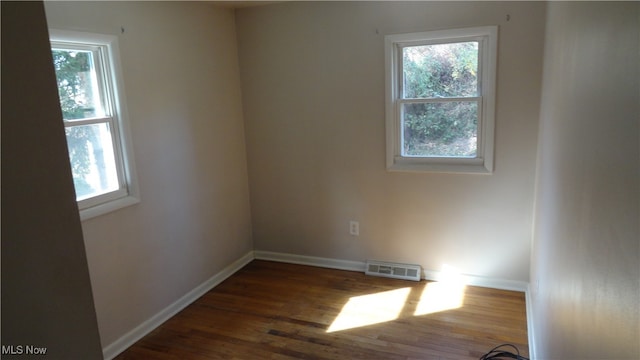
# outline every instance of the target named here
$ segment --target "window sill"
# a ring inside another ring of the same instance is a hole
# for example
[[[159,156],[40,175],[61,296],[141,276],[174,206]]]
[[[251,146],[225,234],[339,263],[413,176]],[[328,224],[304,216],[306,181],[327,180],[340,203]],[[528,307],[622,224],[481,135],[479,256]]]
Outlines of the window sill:
[[[117,199],[80,210],[80,217],[81,221],[83,221],[111,212],[130,206],[134,205],[140,202],[139,198],[132,196],[125,196]]]
[[[493,170],[491,165],[481,159],[459,159],[437,158],[426,160],[423,158],[414,158],[396,157],[387,164],[387,170],[393,172],[413,172],[436,173],[476,174],[484,174],[488,175],[492,174]]]

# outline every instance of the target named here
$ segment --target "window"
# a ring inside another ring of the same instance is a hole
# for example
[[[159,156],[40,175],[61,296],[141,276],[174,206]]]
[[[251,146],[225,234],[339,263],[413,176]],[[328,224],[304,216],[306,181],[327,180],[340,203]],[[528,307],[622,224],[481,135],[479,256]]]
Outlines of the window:
[[[387,83],[386,90],[387,169],[394,171],[428,171],[474,173],[491,173],[493,169],[493,147],[496,57],[497,49],[497,26],[391,35],[385,37]]]
[[[117,48],[117,38],[113,36],[54,30],[50,30],[52,53],[69,154],[77,201],[82,220],[138,202],[135,176],[126,123],[126,114]]]

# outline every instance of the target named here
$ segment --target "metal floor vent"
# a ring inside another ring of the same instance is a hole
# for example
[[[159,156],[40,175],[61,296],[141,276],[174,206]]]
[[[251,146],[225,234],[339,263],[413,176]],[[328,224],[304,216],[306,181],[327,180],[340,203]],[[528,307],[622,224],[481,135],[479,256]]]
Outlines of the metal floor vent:
[[[421,275],[421,269],[419,265],[407,264],[392,263],[373,260],[367,260],[365,274],[368,275],[385,277],[416,281],[420,281]]]

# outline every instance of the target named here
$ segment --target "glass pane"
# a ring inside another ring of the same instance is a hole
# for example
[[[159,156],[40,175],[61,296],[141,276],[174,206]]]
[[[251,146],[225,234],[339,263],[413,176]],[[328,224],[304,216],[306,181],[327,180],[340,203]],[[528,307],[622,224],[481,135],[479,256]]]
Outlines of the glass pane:
[[[472,97],[478,96],[478,84],[477,80],[478,70],[478,42],[465,42],[458,43],[427,45],[407,47],[403,48],[403,60],[404,98]]]
[[[452,102],[418,103],[403,104],[402,124],[403,138],[402,156],[435,157],[475,157],[477,149],[478,102]]]
[[[114,152],[111,131],[108,123],[95,124],[66,127],[66,134],[71,165],[77,200],[95,196],[120,189],[119,185]]]
[[[57,79],[59,96],[64,120],[69,120],[85,118],[104,117],[105,115],[100,99],[100,94],[95,66],[94,54],[90,51],[71,50],[53,49],[52,52]]]

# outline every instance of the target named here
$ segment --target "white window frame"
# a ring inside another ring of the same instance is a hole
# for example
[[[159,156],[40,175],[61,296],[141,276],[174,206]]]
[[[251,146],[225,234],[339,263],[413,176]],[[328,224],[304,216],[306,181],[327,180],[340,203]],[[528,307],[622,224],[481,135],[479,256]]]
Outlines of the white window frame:
[[[78,200],[78,204],[81,220],[85,220],[132,205],[140,202],[138,186],[133,156],[124,89],[124,83],[122,78],[118,44],[118,37],[111,35],[53,29],[49,29],[51,48],[75,49],[92,52],[96,63],[96,69],[103,105],[107,112],[104,117],[64,121],[65,127],[104,123],[108,124],[111,131],[119,188],[114,191]]]
[[[486,26],[480,27],[422,32],[416,33],[385,35],[386,97],[386,166],[389,171],[437,172],[489,174],[493,172],[495,113],[495,107],[497,48],[498,26]],[[479,105],[477,149],[475,158],[463,157],[446,157],[402,156],[402,121],[401,117],[402,87],[402,48],[408,46],[451,43],[467,41],[478,41],[478,65]]]

